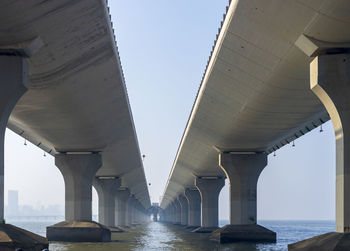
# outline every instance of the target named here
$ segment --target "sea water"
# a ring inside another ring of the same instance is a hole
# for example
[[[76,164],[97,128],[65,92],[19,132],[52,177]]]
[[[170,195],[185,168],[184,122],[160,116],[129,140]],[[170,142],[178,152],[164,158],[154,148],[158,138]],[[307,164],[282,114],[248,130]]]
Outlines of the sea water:
[[[126,250],[144,251],[153,250],[184,250],[188,251],[217,250],[227,251],[229,250],[240,251],[261,250],[268,251],[287,250],[287,245],[308,238],[325,233],[334,231],[336,224],[332,221],[258,221],[259,224],[277,233],[277,242],[272,244],[255,244],[245,243],[223,244],[220,245],[214,242],[208,241],[208,234],[191,233],[186,227],[170,224],[153,222],[129,228],[123,233],[116,233],[112,234],[113,241],[108,243],[50,243],[49,249],[52,251],[89,251]],[[46,227],[55,223],[54,221],[10,221],[10,223],[41,235],[45,237]],[[220,221],[220,226],[226,225],[229,221]]]

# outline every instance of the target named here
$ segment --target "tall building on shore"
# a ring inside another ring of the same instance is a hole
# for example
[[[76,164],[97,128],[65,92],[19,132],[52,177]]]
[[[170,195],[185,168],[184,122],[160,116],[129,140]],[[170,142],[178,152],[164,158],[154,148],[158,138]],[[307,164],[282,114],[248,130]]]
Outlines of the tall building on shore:
[[[8,215],[18,215],[19,211],[18,198],[18,191],[16,190],[8,190]]]

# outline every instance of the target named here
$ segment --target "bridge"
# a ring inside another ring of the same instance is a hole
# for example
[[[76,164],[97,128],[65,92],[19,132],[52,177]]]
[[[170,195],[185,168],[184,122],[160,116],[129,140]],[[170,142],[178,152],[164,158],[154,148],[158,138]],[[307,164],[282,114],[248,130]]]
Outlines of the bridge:
[[[250,241],[276,241],[276,233],[257,224],[256,202],[257,182],[261,172],[267,164],[267,156],[319,126],[331,118],[336,135],[337,155],[337,170],[336,231],[320,238],[329,244],[350,231],[350,205],[348,201],[349,163],[346,131],[348,122],[349,68],[349,47],[350,35],[348,14],[350,9],[350,3],[343,1],[230,1],[208,61],[202,81],[174,161],[160,205],[162,209],[163,221],[190,226],[197,232],[213,232],[210,238],[223,242],[243,240]],[[218,198],[226,177],[230,183],[230,224],[218,230]],[[319,245],[317,237],[291,246],[289,250],[309,250],[301,246],[314,247]]]
[[[280,0],[258,1],[231,1],[228,7],[212,50],[159,207],[151,204],[119,55],[106,1],[102,0],[70,1],[41,1],[37,0],[17,1],[8,0],[0,2],[0,70],[1,74],[0,99],[0,220],[3,220],[4,196],[4,136],[6,127],[10,129],[54,157],[56,165],[65,179],[65,220],[47,228],[47,239],[54,241],[110,241],[111,231],[123,231],[119,228],[149,221],[151,212],[156,220],[184,225],[196,232],[211,232],[211,239],[221,242],[244,241],[276,241],[276,233],[257,224],[256,204],[257,182],[260,174],[267,164],[267,156],[331,119],[336,137],[337,178],[336,183],[336,232],[313,238],[291,245],[289,250],[326,249],[331,245],[346,243],[350,229],[349,175],[350,161],[348,153],[349,91],[350,41],[349,19],[350,3],[343,1],[284,1]],[[218,229],[218,197],[226,178],[230,183],[230,224]],[[0,224],[0,231],[9,236],[25,236],[42,247],[47,247],[47,240],[7,224]],[[99,194],[99,222],[92,221],[91,198],[92,185]]]
[[[149,217],[150,199],[126,88],[122,68],[106,1],[100,0],[78,1],[11,1],[0,2],[0,69],[1,73],[0,98],[0,126],[1,130],[0,169],[0,220],[3,220],[4,196],[4,137],[6,126],[10,129],[54,157],[56,165],[62,173],[65,183],[65,221],[47,228],[48,240],[65,240],[80,241],[86,239],[86,230],[79,230],[82,226],[97,233],[90,241],[110,240],[110,227],[129,226],[133,223],[147,221]],[[92,222],[91,195],[93,184],[99,194],[99,223]],[[69,235],[73,230],[74,236]]]

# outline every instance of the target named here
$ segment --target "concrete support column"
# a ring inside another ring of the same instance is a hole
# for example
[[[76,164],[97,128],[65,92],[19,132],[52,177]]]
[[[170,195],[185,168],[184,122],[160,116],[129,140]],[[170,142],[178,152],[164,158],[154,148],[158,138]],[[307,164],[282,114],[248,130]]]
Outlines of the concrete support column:
[[[164,215],[164,210],[160,209],[159,212],[159,222],[164,222],[165,221],[164,218],[165,218]]]
[[[188,187],[185,191],[185,195],[188,201],[189,208],[188,225],[191,227],[197,227],[201,226],[201,199],[199,191],[196,189],[190,189]]]
[[[267,164],[267,155],[264,153],[244,152],[230,152],[226,153],[220,153],[219,158],[219,166],[225,173],[230,185],[230,202],[230,224],[225,226],[214,233],[212,239],[216,239],[220,242],[249,241],[260,242],[272,242],[276,241],[276,233],[256,224],[257,220],[257,184],[259,176],[262,171]]]
[[[311,89],[324,105],[330,115],[335,133],[336,143],[336,232],[343,233],[350,232],[350,98],[350,54],[338,54],[336,55],[322,55],[315,58],[310,65],[310,80]]]
[[[0,55],[0,74],[1,78],[0,83],[0,222],[2,222],[4,218],[4,146],[5,132],[9,117],[17,102],[28,89],[29,85],[28,75],[29,76],[28,66],[26,60],[18,56],[8,56]],[[1,224],[1,231],[3,236],[10,235],[17,236],[17,240],[23,240],[19,242],[15,242],[11,240],[0,243],[0,250],[7,249],[9,245],[13,245],[12,250],[21,248],[31,242],[34,249],[40,250],[48,248],[48,242],[40,236],[21,229],[9,224]],[[16,47],[10,48],[6,53],[6,48],[2,48],[2,54],[13,54],[17,53],[12,49]],[[23,54],[23,49],[31,51],[31,48],[18,48],[20,53]],[[23,135],[25,137],[26,133],[25,131]]]
[[[116,225],[119,226],[126,226],[127,220],[127,205],[130,194],[129,190],[124,188],[125,189],[119,189],[116,194]]]
[[[181,225],[187,226],[188,224],[188,202],[184,195],[179,195],[178,198],[179,204],[180,202],[181,210]]]
[[[117,191],[119,188],[121,183],[120,179],[116,178],[111,178],[95,177],[93,184],[98,194],[99,210],[99,222],[107,226],[114,227],[116,222],[115,218],[116,212],[115,213],[116,195]]]
[[[8,120],[11,113],[13,109],[17,102],[20,98],[27,90],[29,86],[28,75],[28,66],[26,60],[21,57],[13,56],[0,56],[0,73],[1,77],[0,92],[0,223],[4,218],[4,144],[5,132]]]
[[[264,153],[253,153],[249,154],[241,153],[238,154],[224,153],[219,154],[219,166],[224,171],[229,182],[230,204],[230,224],[256,224],[257,218],[257,184],[259,176],[262,171],[267,164],[267,155]]]
[[[193,231],[197,232],[211,232],[218,228],[218,201],[220,192],[222,188],[225,184],[224,178],[220,177],[198,177],[195,181],[195,185],[199,191],[201,196],[202,205],[202,223],[201,227]]]
[[[165,221],[167,222],[171,222],[171,211],[170,213],[171,209],[170,211],[170,206],[168,206],[165,211]]]
[[[66,221],[92,221],[92,187],[93,179],[97,171],[102,165],[101,154],[57,154],[55,157],[55,163],[62,174],[65,182],[65,217]]]
[[[134,205],[134,218],[133,222],[138,224],[141,223],[140,218],[140,205],[138,200],[136,198]]]
[[[164,209],[163,210],[163,222],[169,222],[169,206]]]
[[[131,223],[133,224],[137,224],[140,223],[138,219],[139,211],[139,204],[138,200],[134,197],[132,203],[132,219]]]
[[[325,107],[332,121],[335,135],[336,145],[336,232],[329,233],[289,245],[288,250],[335,250],[339,248],[339,250],[349,250],[350,248],[350,187],[350,93],[350,54],[334,54],[336,52],[344,51],[337,44],[333,44],[335,49],[332,54],[320,55],[314,58],[310,65],[310,87],[313,93],[318,97]]]
[[[170,206],[170,220],[174,225],[177,221],[176,220],[176,205],[175,207],[174,202],[172,202]]]
[[[129,227],[132,225],[132,221],[133,209],[134,198],[132,194],[131,197],[130,195],[126,202],[126,220],[125,225]]]
[[[97,241],[111,241],[111,231],[105,226],[92,221],[92,188],[93,180],[98,169],[101,167],[102,163],[101,155],[97,153],[81,153],[77,154],[73,153],[62,153],[55,155],[55,163],[62,174],[65,182],[65,221],[51,226],[47,227],[46,235],[49,241],[65,241],[84,242],[88,241],[92,242]]]
[[[175,217],[175,224],[181,224],[181,206],[178,200],[176,198],[173,202],[174,207],[175,211],[174,213]]]
[[[171,221],[170,218],[170,207],[168,204],[168,206],[164,211],[164,218],[165,222],[170,222]]]

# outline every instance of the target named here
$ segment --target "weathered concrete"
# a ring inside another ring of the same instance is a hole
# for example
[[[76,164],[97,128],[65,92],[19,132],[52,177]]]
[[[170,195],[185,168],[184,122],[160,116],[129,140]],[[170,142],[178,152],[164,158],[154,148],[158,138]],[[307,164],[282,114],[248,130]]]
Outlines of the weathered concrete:
[[[241,241],[246,242],[276,242],[276,233],[266,228],[256,224],[244,224],[240,225],[227,225],[213,232],[210,236],[210,240],[216,241],[220,243],[241,242]]]
[[[130,227],[132,224],[133,207],[134,198],[133,195],[131,195],[127,198],[126,203],[126,216],[125,225],[126,227]]]
[[[342,235],[341,234],[350,232],[350,98],[350,54],[330,54],[317,56],[310,64],[310,88],[321,101],[327,110],[331,118],[335,134],[336,144],[336,232],[340,234],[332,233],[315,237],[295,245],[290,245],[290,250],[316,250],[320,243],[331,242],[327,247],[331,248],[332,243],[350,249],[350,243],[348,240],[348,235]],[[338,238],[343,238],[340,236],[344,236],[344,241],[339,243]],[[334,248],[329,250],[339,250]]]
[[[243,152],[228,152],[219,154],[219,166],[224,171],[229,182],[230,204],[230,224],[214,232],[211,238],[221,242],[235,242],[242,238],[242,241],[263,242],[270,241],[276,241],[276,233],[258,225],[256,225],[257,219],[257,184],[260,174],[267,164],[267,156],[265,153]]]
[[[4,144],[5,132],[9,117],[13,109],[17,102],[21,97],[28,89],[29,85],[28,74],[28,66],[26,60],[20,57],[10,56],[0,56],[0,73],[1,77],[0,84],[0,222],[4,217]]]
[[[181,222],[181,206],[179,201],[177,200],[179,199],[175,199],[173,202],[174,210],[175,220],[174,224],[179,224],[180,226]]]
[[[57,241],[78,242],[106,242],[111,241],[111,232],[108,227],[104,226],[101,224],[91,221],[65,221],[56,224],[52,226],[47,227],[47,237],[49,241]]]
[[[201,199],[199,191],[196,189],[191,189],[187,188],[185,191],[185,197],[187,198],[188,202],[189,209],[188,222],[188,227],[193,228],[200,227],[201,225]]]
[[[171,219],[170,214],[170,205],[166,208],[165,208],[163,212],[164,212],[164,222],[170,222],[170,217]]]
[[[288,250],[291,251],[348,251],[350,246],[350,234],[349,232],[345,233],[341,233],[333,232],[332,233],[328,233],[321,235],[308,239],[292,244],[288,244]]]
[[[115,227],[115,214],[116,194],[121,184],[121,180],[117,178],[109,178],[95,177],[93,183],[94,186],[98,194],[99,212],[99,222],[104,225],[111,227]]]
[[[130,207],[128,211],[130,212],[130,224],[133,226],[140,224],[139,223],[137,220],[137,202],[138,202],[136,198],[133,195],[130,203]]]
[[[102,165],[101,154],[57,154],[55,157],[55,163],[62,174],[65,182],[65,221],[92,221],[92,187],[93,179],[97,171]]]
[[[220,153],[219,158],[219,166],[224,171],[229,182],[229,186],[230,224],[255,224],[257,220],[257,182],[260,174],[267,164],[267,155],[264,153],[254,153],[250,154],[242,153]]]
[[[82,154],[84,153],[74,154],[63,153],[55,155],[55,163],[61,172],[65,182],[65,221],[59,223],[49,227],[47,227],[47,237],[49,241],[110,241],[110,233],[109,229],[101,224],[92,221],[92,187],[93,179],[98,169],[101,167],[102,163],[101,155],[96,153]]]
[[[178,198],[179,204],[180,202],[181,210],[181,225],[187,226],[188,224],[188,213],[189,209],[188,206],[188,202],[184,195],[179,195]]]
[[[220,192],[222,188],[225,184],[224,178],[220,177],[198,177],[195,181],[195,185],[199,191],[201,196],[202,222],[201,227],[192,231],[194,232],[212,232],[218,228],[218,201]]]
[[[336,144],[336,231],[341,233],[344,232],[350,232],[350,144],[350,102],[349,98],[350,92],[350,54],[341,54],[337,55],[323,55],[315,58],[310,65],[310,80],[311,89],[319,98],[326,108],[331,118],[335,132]]]
[[[46,238],[23,229],[17,227],[10,224],[0,224],[0,250],[5,251],[12,251],[20,248],[26,251],[42,251],[43,249],[47,249],[49,244]]]
[[[121,188],[123,189],[119,189],[116,194],[116,225],[119,226],[123,227],[126,226],[127,222],[127,205],[130,194],[129,190],[125,188]]]
[[[170,207],[170,212],[169,210],[170,214],[169,212],[170,218],[170,222],[172,223],[176,223],[176,209],[173,202],[172,204],[171,202]]]
[[[0,223],[4,218],[4,144],[5,132],[9,117],[13,109],[17,102],[28,89],[29,85],[29,78],[28,80],[29,73],[27,61],[24,58],[16,56],[6,56],[0,55],[0,74],[1,78],[0,83]],[[47,239],[20,228],[14,226],[9,224],[0,224],[0,250],[14,250],[17,248],[22,248],[25,250],[41,250],[48,247]]]

